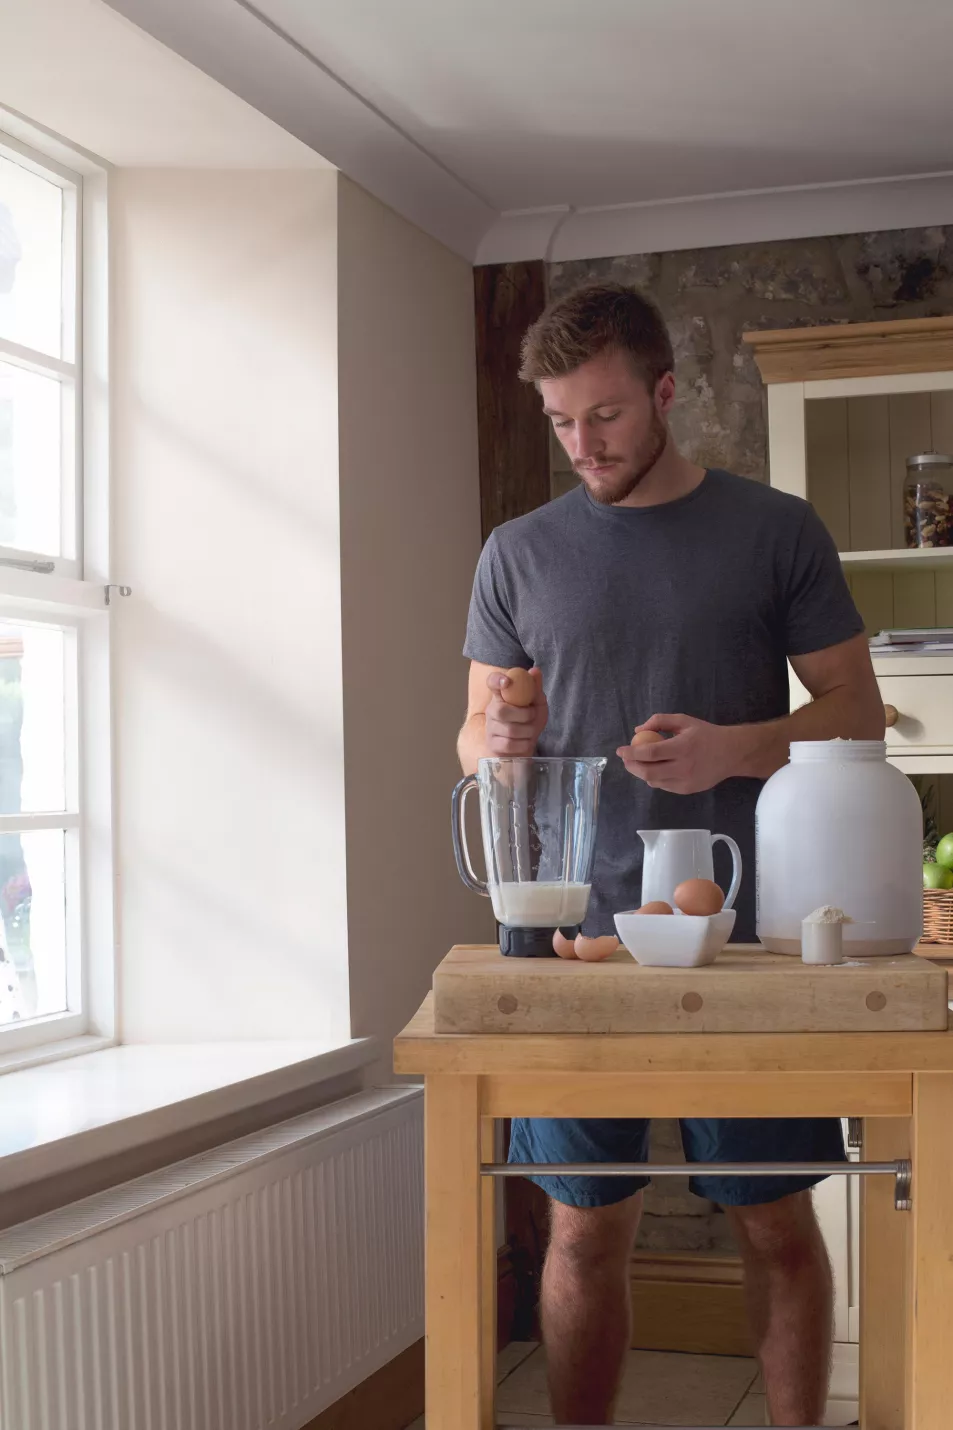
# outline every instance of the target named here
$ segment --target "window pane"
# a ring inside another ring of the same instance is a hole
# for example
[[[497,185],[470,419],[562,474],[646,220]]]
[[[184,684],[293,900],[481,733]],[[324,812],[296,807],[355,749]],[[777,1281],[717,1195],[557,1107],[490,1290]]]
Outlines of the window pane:
[[[65,809],[66,642],[63,630],[53,627],[15,625],[0,621],[0,814],[56,812]]]
[[[0,361],[0,545],[53,556],[61,554],[61,468],[63,445],[63,389],[59,381]]]
[[[67,1009],[66,968],[65,834],[59,830],[47,830],[27,833],[0,835],[0,913],[3,931],[0,964],[0,1025],[60,1012]]]
[[[62,357],[63,189],[8,158],[0,154],[0,337],[54,356]]]

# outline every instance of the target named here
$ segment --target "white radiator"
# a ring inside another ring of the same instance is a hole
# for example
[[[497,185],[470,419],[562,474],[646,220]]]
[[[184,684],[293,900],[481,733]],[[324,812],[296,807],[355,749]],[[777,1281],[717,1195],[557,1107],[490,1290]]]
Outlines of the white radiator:
[[[394,1088],[360,1094],[0,1233],[0,1428],[10,1430],[298,1430],[313,1417],[423,1334],[423,1102],[419,1088]]]

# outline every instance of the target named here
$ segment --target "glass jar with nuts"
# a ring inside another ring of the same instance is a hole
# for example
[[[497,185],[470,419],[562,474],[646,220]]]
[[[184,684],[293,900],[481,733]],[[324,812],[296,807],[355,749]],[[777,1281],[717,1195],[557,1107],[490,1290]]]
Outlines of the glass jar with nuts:
[[[953,483],[953,457],[928,451],[906,459],[907,476],[904,491],[904,518],[905,540],[908,548],[925,548],[948,547],[953,541],[951,526],[950,490]]]

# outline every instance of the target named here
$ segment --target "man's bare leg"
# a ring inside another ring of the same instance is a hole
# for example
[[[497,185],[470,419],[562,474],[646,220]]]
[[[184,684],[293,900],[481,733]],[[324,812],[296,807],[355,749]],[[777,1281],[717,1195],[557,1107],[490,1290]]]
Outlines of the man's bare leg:
[[[832,1347],[833,1284],[830,1263],[808,1191],[760,1206],[724,1208],[731,1219],[744,1263],[747,1306],[765,1382],[768,1408],[773,1425],[821,1425],[828,1392]]]
[[[541,1320],[547,1353],[550,1396],[556,1425],[609,1425],[631,1336],[631,1316],[629,1264],[642,1209],[641,1192],[624,1201],[604,1208],[577,1208],[551,1200],[551,1237],[542,1277]]]

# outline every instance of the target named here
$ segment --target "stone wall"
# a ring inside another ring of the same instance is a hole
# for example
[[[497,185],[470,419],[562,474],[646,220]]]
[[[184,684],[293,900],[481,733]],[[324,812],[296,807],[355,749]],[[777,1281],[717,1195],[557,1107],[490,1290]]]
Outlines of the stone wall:
[[[742,332],[751,330],[953,314],[953,227],[937,227],[578,261],[549,265],[549,296],[557,296],[582,283],[608,280],[634,284],[656,300],[669,325],[676,356],[677,398],[670,424],[681,449],[698,464],[723,467],[756,480],[768,480],[765,390]],[[727,1220],[710,1204],[692,1196],[683,1180],[661,1182],[646,1194],[646,1211],[638,1245],[650,1250],[723,1253],[732,1246]],[[661,1122],[652,1127],[652,1156],[659,1161],[681,1157],[677,1123]],[[557,496],[576,482],[562,448],[552,439],[552,491]]]
[[[670,425],[683,451],[701,465],[720,466],[758,480],[767,480],[766,411],[763,385],[751,354],[741,335],[750,330],[953,314],[953,227],[935,227],[550,264],[548,275],[550,296],[556,296],[583,282],[611,280],[637,285],[659,304],[671,331],[676,356],[677,398]],[[575,482],[561,448],[553,444],[554,495]]]

